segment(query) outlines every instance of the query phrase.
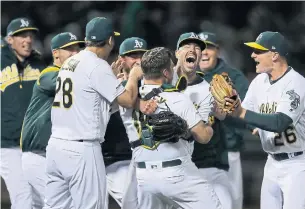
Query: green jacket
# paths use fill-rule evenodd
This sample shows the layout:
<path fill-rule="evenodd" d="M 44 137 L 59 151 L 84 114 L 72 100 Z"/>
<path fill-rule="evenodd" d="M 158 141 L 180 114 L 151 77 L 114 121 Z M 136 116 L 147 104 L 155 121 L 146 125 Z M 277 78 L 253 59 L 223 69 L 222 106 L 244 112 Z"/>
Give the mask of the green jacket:
<path fill-rule="evenodd" d="M 33 86 L 40 74 L 40 71 L 46 67 L 45 63 L 42 60 L 40 55 L 35 51 L 22 63 L 18 61 L 18 60 L 9 45 L 1 47 L 1 147 L 7 148 L 10 147 L 15 147 L 19 146 L 20 137 L 23 119 L 31 98 L 32 94 Z"/>
<path fill-rule="evenodd" d="M 30 151 L 34 152 L 36 151 L 40 152 L 40 151 L 44 152 L 51 134 L 51 109 L 54 99 L 55 95 L 56 81 L 60 67 L 56 66 L 49 66 L 41 72 L 40 76 L 33 88 L 33 92 L 31 100 L 26 112 L 23 123 L 21 137 L 21 147 L 23 152 Z"/>
<path fill-rule="evenodd" d="M 224 124 L 217 119 L 213 117 L 212 118 L 211 115 L 209 120 L 213 120 L 214 121 L 212 127 L 214 131 L 214 133 L 212 139 L 206 144 L 201 144 L 195 141 L 193 154 L 192 155 L 192 160 L 198 168 L 208 168 L 215 167 L 220 169 L 227 170 L 229 169 L 228 158 L 228 149 L 226 148 L 225 133 L 226 132 L 220 131 L 224 129 L 223 128 Z"/>
<path fill-rule="evenodd" d="M 249 86 L 249 82 L 243 73 L 239 70 L 229 67 L 222 59 L 218 59 L 218 62 L 215 68 L 207 72 L 204 72 L 204 79 L 208 81 L 209 83 L 212 79 L 213 75 L 217 74 L 221 74 L 223 72 L 227 72 L 233 83 L 241 99 L 242 100 L 243 100 L 245 96 Z M 228 128 L 227 126 L 223 125 L 223 127 L 226 133 L 226 141 L 227 147 L 229 151 L 239 151 L 242 149 L 243 145 L 243 137 L 241 133 L 236 129 Z"/>

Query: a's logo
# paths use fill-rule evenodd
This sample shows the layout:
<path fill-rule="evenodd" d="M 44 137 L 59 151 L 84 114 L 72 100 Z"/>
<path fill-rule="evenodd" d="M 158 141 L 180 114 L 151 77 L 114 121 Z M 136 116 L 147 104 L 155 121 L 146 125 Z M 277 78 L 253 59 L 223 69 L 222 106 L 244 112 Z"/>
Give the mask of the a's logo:
<path fill-rule="evenodd" d="M 206 34 L 200 34 L 200 38 L 205 41 L 206 40 L 208 39 L 208 35 Z"/>
<path fill-rule="evenodd" d="M 199 38 L 198 35 L 192 32 L 189 38 Z"/>
<path fill-rule="evenodd" d="M 200 105 L 195 103 L 194 101 L 193 104 L 196 110 L 198 110 L 200 107 Z"/>
<path fill-rule="evenodd" d="M 76 35 L 75 35 L 71 33 L 69 33 L 70 37 L 70 40 L 77 40 L 77 39 Z"/>
<path fill-rule="evenodd" d="M 259 41 L 261 39 L 263 35 L 261 34 L 257 37 L 256 41 Z"/>
<path fill-rule="evenodd" d="M 91 39 L 96 39 L 96 36 L 91 36 Z"/>
<path fill-rule="evenodd" d="M 291 109 L 289 111 L 291 112 L 296 109 L 297 109 L 300 104 L 300 97 L 294 90 L 290 90 L 285 93 L 288 94 L 290 96 L 289 99 L 292 100 L 290 104 Z"/>
<path fill-rule="evenodd" d="M 21 23 L 20 27 L 28 27 L 29 25 L 29 21 L 23 19 L 19 20 L 21 21 Z"/>
<path fill-rule="evenodd" d="M 143 42 L 136 40 L 135 39 L 135 44 L 134 48 L 142 48 L 143 44 Z"/>

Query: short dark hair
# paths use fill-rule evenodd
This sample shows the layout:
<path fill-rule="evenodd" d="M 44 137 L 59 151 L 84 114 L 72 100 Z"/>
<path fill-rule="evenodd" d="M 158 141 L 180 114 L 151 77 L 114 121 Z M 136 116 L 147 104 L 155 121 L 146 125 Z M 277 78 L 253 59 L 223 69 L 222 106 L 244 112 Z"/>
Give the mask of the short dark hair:
<path fill-rule="evenodd" d="M 106 41 L 95 42 L 91 41 L 86 41 L 85 43 L 86 47 L 104 47 L 106 45 Z"/>
<path fill-rule="evenodd" d="M 162 77 L 164 73 L 162 73 L 165 69 L 169 70 L 171 65 L 171 53 L 169 49 L 162 47 L 156 47 L 144 53 L 144 54 L 141 60 L 141 67 L 143 71 L 145 79 L 157 79 Z"/>

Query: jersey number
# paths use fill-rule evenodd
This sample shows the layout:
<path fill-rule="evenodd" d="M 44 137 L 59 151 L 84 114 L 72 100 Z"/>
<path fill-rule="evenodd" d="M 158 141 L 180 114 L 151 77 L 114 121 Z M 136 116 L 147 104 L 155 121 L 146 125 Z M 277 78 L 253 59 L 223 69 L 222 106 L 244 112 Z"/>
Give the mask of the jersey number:
<path fill-rule="evenodd" d="M 277 146 L 283 146 L 284 144 L 284 140 L 285 140 L 290 144 L 296 142 L 297 139 L 295 134 L 295 130 L 293 126 L 289 126 L 285 131 L 279 134 L 280 133 L 276 133 L 274 139 L 274 145 Z"/>
<path fill-rule="evenodd" d="M 73 100 L 72 95 L 73 84 L 71 79 L 69 78 L 64 79 L 62 83 L 62 81 L 61 77 L 57 77 L 56 85 L 56 89 L 55 93 L 57 94 L 61 89 L 62 87 L 62 103 L 64 108 L 70 108 L 72 104 Z M 55 101 L 56 99 L 56 95 L 53 103 L 53 107 L 60 107 L 61 103 L 61 101 Z"/>

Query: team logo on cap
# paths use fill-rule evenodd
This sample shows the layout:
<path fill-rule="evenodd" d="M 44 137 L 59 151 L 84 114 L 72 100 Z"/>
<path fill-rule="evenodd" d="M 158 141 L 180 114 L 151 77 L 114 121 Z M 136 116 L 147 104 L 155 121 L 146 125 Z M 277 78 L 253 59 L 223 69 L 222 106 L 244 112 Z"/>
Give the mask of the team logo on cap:
<path fill-rule="evenodd" d="M 190 38 L 199 38 L 198 35 L 192 32 L 190 36 Z"/>
<path fill-rule="evenodd" d="M 142 48 L 143 44 L 143 42 L 136 40 L 135 39 L 135 44 L 134 48 Z"/>
<path fill-rule="evenodd" d="M 256 41 L 259 41 L 261 39 L 263 35 L 261 34 L 257 37 Z"/>
<path fill-rule="evenodd" d="M 77 40 L 77 39 L 76 35 L 75 35 L 71 33 L 69 33 L 70 37 L 70 40 Z"/>
<path fill-rule="evenodd" d="M 199 35 L 202 40 L 207 40 L 208 39 L 208 35 L 206 34 L 201 34 Z"/>
<path fill-rule="evenodd" d="M 20 27 L 28 27 L 29 25 L 29 21 L 23 19 L 19 20 L 21 21 L 21 23 Z"/>

